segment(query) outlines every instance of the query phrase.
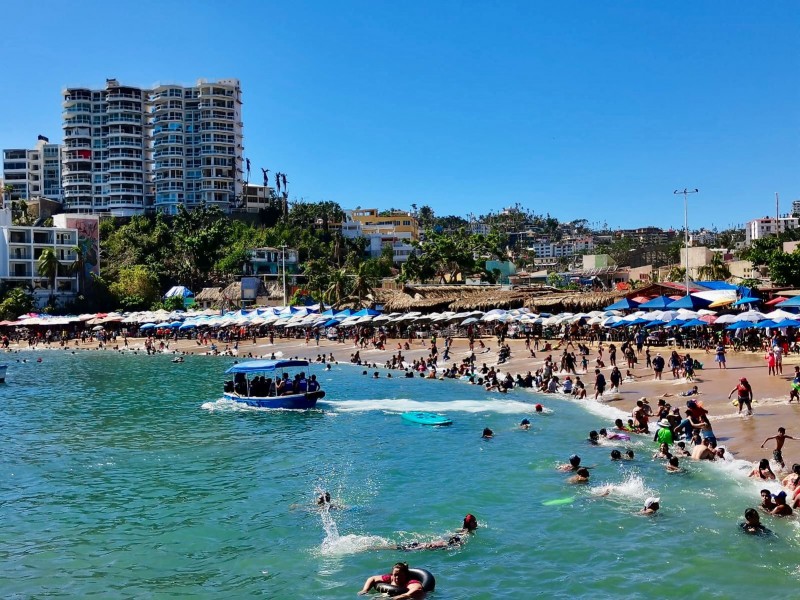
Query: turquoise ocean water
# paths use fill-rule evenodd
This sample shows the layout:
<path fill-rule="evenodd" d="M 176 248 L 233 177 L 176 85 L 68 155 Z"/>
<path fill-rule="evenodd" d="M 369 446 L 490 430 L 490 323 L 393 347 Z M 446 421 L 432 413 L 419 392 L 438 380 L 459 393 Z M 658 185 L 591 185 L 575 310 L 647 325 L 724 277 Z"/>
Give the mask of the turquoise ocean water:
<path fill-rule="evenodd" d="M 356 367 L 314 368 L 328 393 L 317 411 L 298 412 L 241 409 L 219 399 L 223 373 L 231 358 L 187 357 L 185 364 L 170 364 L 170 356 L 121 356 L 110 353 L 25 352 L 1 357 L 10 364 L 7 383 L 0 387 L 0 595 L 4 598 L 353 598 L 366 576 L 385 571 L 398 559 L 429 568 L 439 581 L 432 599 L 546 598 L 644 598 L 792 594 L 799 584 L 800 539 L 796 521 L 763 519 L 776 535 L 757 539 L 738 532 L 744 508 L 757 505 L 759 484 L 744 478 L 741 465 L 684 464 L 688 472 L 672 476 L 650 458 L 654 444 L 643 438 L 630 443 L 638 457 L 632 462 L 610 463 L 610 446 L 591 447 L 584 441 L 587 431 L 611 424 L 618 411 L 612 408 L 519 392 L 502 397 L 462 383 L 364 377 Z M 463 548 L 452 551 L 405 552 L 368 549 L 382 543 L 433 540 L 457 528 L 466 512 L 474 513 L 482 526 Z M 591 486 L 572 486 L 553 468 L 575 451 L 593 468 Z M 409 409 L 437 410 L 453 418 L 453 427 L 436 429 L 404 423 L 398 413 Z M 652 519 L 635 514 L 649 495 L 661 496 L 663 511 Z M 339 508 L 326 513 L 314 510 L 314 497 L 328 489 Z M 481 429 L 488 426 L 497 433 L 493 440 L 480 440 Z M 534 425 L 527 433 L 515 427 L 526 415 Z M 532 403 L 542 401 L 550 412 L 535 416 Z M 572 503 L 545 507 L 544 501 L 571 497 Z M 598 496 L 598 487 L 611 485 L 609 496 Z"/>

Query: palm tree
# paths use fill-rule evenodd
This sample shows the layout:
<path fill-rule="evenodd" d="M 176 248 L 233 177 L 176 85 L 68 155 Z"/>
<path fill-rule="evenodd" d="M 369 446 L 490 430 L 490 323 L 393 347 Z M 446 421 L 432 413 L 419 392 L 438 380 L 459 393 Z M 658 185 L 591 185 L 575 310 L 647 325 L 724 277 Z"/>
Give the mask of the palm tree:
<path fill-rule="evenodd" d="M 351 294 L 358 297 L 360 302 L 365 297 L 371 295 L 377 282 L 377 278 L 374 274 L 370 272 L 370 263 L 364 262 L 359 265 L 354 277 L 353 284 L 353 289 L 351 290 Z"/>
<path fill-rule="evenodd" d="M 78 282 L 78 293 L 82 293 L 84 291 L 85 277 L 85 265 L 84 252 L 80 246 L 76 246 L 71 249 L 75 255 L 75 258 L 69 267 L 70 272 L 77 274 Z"/>
<path fill-rule="evenodd" d="M 670 270 L 667 275 L 667 280 L 673 282 L 679 282 L 684 281 L 686 274 L 686 269 L 678 266 L 673 266 Z"/>
<path fill-rule="evenodd" d="M 348 280 L 348 275 L 346 269 L 337 269 L 332 272 L 330 276 L 329 284 L 323 295 L 323 301 L 334 306 L 347 296 Z"/>
<path fill-rule="evenodd" d="M 723 259 L 721 253 L 714 252 L 708 265 L 705 265 L 698 268 L 698 277 L 710 280 L 727 280 L 732 276 L 729 268 Z"/>
<path fill-rule="evenodd" d="M 47 248 L 43 250 L 37 262 L 37 268 L 39 275 L 47 278 L 49 283 L 50 291 L 50 299 L 53 300 L 55 296 L 55 290 L 56 278 L 58 274 L 60 263 L 55 253 L 52 249 Z"/>

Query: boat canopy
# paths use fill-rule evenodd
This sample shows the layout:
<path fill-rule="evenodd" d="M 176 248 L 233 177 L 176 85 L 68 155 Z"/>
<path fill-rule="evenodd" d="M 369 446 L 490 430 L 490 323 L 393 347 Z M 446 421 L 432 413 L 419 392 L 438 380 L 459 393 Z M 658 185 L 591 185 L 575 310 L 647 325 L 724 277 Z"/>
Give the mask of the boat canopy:
<path fill-rule="evenodd" d="M 273 371 L 277 369 L 308 366 L 309 362 L 306 360 L 254 360 L 236 364 L 231 367 L 225 372 L 226 374 L 237 373 L 253 373 L 258 372 Z"/>

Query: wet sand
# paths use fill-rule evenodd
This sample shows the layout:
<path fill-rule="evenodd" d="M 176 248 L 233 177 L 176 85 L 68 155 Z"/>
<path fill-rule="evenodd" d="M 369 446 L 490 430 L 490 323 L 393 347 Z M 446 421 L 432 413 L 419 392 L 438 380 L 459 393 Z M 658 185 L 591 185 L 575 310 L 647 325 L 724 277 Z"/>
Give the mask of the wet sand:
<path fill-rule="evenodd" d="M 662 381 L 654 381 L 652 370 L 645 367 L 644 353 L 640 356 L 637 367 L 632 371 L 637 381 L 621 383 L 619 393 L 606 392 L 602 401 L 629 414 L 639 398 L 646 397 L 654 408 L 659 397 L 664 393 L 676 394 L 666 401 L 684 410 L 687 399 L 676 395 L 698 384 L 701 394 L 699 398 L 709 413 L 718 441 L 738 458 L 753 461 L 771 457 L 775 441 L 770 441 L 764 449 L 759 448 L 765 438 L 776 434 L 778 426 L 786 427 L 788 435 L 800 436 L 800 428 L 794 425 L 800 414 L 800 403 L 787 404 L 795 365 L 800 365 L 800 355 L 784 356 L 782 376 L 770 376 L 762 353 L 738 352 L 728 349 L 726 369 L 719 369 L 712 353 L 701 350 L 678 350 L 681 355 L 687 353 L 705 365 L 702 370 L 697 370 L 694 383 L 676 378 L 665 368 Z M 284 358 L 299 357 L 313 361 L 318 354 L 333 355 L 338 362 L 348 362 L 356 349 L 351 340 L 341 343 L 321 339 L 318 347 L 313 339 L 307 344 L 304 339 L 281 339 L 276 337 L 273 344 L 260 337 L 255 345 L 250 339 L 240 343 L 238 353 L 239 360 L 251 353 L 256 357 L 266 357 L 281 351 Z M 511 358 L 499 367 L 500 371 L 524 375 L 541 367 L 548 354 L 558 361 L 563 350 L 552 340 L 553 351 L 536 351 L 536 358 L 531 358 L 523 340 L 507 340 L 511 348 Z M 739 416 L 727 396 L 742 377 L 746 377 L 754 388 L 753 416 Z M 388 340 L 386 350 L 367 349 L 359 351 L 362 361 L 377 364 L 379 369 L 397 350 L 398 340 Z M 485 349 L 481 350 L 476 342 L 476 367 L 497 365 L 497 343 L 494 337 L 484 337 Z M 585 383 L 588 397 L 593 398 L 594 369 L 597 345 L 590 347 L 588 373 L 583 373 L 579 363 L 578 375 Z M 181 340 L 170 343 L 170 350 L 192 354 L 204 354 L 209 351 L 209 346 L 198 346 L 194 340 Z M 453 342 L 448 364 L 458 363 L 469 354 L 468 340 L 456 337 Z M 426 357 L 429 351 L 421 340 L 415 340 L 411 348 L 401 352 L 406 362 Z M 783 453 L 787 466 L 800 461 L 800 441 L 787 440 Z M 607 380 L 611 369 L 607 354 L 608 343 L 603 342 L 606 366 L 602 370 Z M 651 347 L 653 358 L 660 351 L 666 360 L 671 351 L 669 347 Z M 143 349 L 145 340 L 129 338 L 129 347 Z M 624 375 L 628 367 L 619 350 L 617 364 Z M 97 342 L 79 345 L 83 349 L 97 348 Z M 440 366 L 444 342 L 440 337 Z M 220 350 L 225 348 L 225 343 L 217 343 Z M 612 424 L 598 423 L 598 428 Z M 106 350 L 112 352 L 113 342 Z"/>

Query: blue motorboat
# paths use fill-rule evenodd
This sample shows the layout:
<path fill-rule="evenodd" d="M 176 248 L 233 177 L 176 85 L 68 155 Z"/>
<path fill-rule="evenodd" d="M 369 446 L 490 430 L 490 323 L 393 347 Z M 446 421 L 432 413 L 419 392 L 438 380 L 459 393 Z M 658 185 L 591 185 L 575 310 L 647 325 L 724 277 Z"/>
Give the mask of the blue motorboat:
<path fill-rule="evenodd" d="M 317 401 L 325 396 L 325 392 L 321 389 L 315 375 L 306 376 L 306 371 L 297 371 L 292 379 L 286 369 L 296 370 L 302 367 L 309 367 L 309 362 L 305 360 L 255 360 L 236 364 L 229 368 L 225 373 L 233 375 L 233 379 L 226 381 L 223 395 L 225 399 L 259 408 L 298 409 L 307 409 L 314 408 Z"/>

